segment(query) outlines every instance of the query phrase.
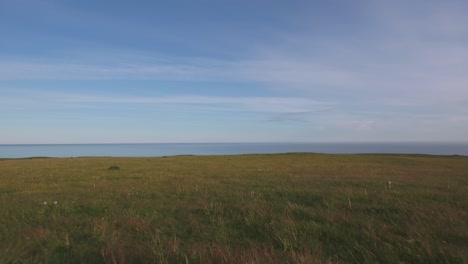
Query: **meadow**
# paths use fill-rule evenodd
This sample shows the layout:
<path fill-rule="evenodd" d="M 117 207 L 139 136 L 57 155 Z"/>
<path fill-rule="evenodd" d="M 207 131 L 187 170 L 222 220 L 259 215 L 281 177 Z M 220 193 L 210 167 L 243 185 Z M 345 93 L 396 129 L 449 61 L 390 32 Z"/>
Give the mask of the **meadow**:
<path fill-rule="evenodd" d="M 53 158 L 0 159 L 0 263 L 468 263 L 468 156 L 392 155 L 334 155 L 297 153 L 292 154 L 220 156 L 179 156 L 152 158 Z"/>

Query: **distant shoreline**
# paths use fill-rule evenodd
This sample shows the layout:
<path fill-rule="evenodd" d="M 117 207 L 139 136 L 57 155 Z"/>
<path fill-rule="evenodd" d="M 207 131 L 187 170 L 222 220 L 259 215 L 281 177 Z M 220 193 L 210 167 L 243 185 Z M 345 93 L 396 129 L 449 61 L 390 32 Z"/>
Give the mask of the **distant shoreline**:
<path fill-rule="evenodd" d="M 37 156 L 30 157 L 10 158 L 6 158 L 0 157 L 0 161 L 9 160 L 25 160 L 60 159 L 152 159 L 165 158 L 188 157 L 225 157 L 248 156 L 271 156 L 294 155 L 318 155 L 341 156 L 379 156 L 412 157 L 431 157 L 438 158 L 436 157 L 457 158 L 467 158 L 468 155 L 450 154 L 444 155 L 430 154 L 408 153 L 365 153 L 343 154 L 315 153 L 311 152 L 289 152 L 285 153 L 259 153 L 243 154 L 221 155 L 195 155 L 187 154 L 160 156 L 140 156 L 142 157 L 134 156 L 81 156 L 59 157 Z"/>
<path fill-rule="evenodd" d="M 54 157 L 155 157 L 185 155 L 226 155 L 259 154 L 302 153 L 345 154 L 410 154 L 433 155 L 468 155 L 468 143 L 442 142 L 408 142 L 392 143 L 388 142 L 384 143 L 359 143 L 356 142 L 352 143 L 175 143 L 125 144 L 64 144 L 42 145 L 0 145 L 0 158 Z"/>
<path fill-rule="evenodd" d="M 468 141 L 324 141 L 294 142 L 289 142 L 285 141 L 283 142 L 145 142 L 141 143 L 137 142 L 109 143 L 0 143 L 0 146 L 58 146 L 81 145 L 179 145 L 216 144 L 344 144 L 348 145 L 369 144 L 468 144 Z"/>

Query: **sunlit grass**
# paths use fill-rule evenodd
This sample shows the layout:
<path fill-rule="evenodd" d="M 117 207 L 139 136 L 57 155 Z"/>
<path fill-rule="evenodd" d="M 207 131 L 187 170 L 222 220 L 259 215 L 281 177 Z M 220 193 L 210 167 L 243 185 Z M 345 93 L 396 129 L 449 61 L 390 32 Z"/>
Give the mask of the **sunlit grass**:
<path fill-rule="evenodd" d="M 18 262 L 83 263 L 127 263 L 144 262 L 167 263 L 320 263 L 326 262 L 383 263 L 467 263 L 468 231 L 466 220 L 468 216 L 468 157 L 401 155 L 346 155 L 284 154 L 279 155 L 205 156 L 185 156 L 158 158 L 93 158 L 0 160 L 0 263 Z"/>

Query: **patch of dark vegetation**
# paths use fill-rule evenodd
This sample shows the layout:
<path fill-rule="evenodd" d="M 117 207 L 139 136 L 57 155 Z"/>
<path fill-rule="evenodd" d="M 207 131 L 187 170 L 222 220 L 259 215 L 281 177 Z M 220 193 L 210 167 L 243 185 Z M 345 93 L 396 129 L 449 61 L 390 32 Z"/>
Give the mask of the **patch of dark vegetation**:
<path fill-rule="evenodd" d="M 30 157 L 26 159 L 49 159 L 53 157 L 41 156 L 37 156 L 35 157 Z"/>
<path fill-rule="evenodd" d="M 290 202 L 299 205 L 309 207 L 320 207 L 324 205 L 324 200 L 323 196 L 308 192 L 296 192 L 290 191 L 292 192 L 288 192 L 276 193 L 276 195 L 280 195 L 284 201 Z"/>
<path fill-rule="evenodd" d="M 456 154 L 452 154 L 454 155 L 450 155 L 449 157 L 458 158 L 467 158 L 468 156 Z"/>
<path fill-rule="evenodd" d="M 14 193 L 19 191 L 18 189 L 14 189 L 0 188 L 0 195 L 5 194 L 9 194 Z"/>
<path fill-rule="evenodd" d="M 108 170 L 112 170 L 110 171 L 116 170 L 120 170 L 120 167 L 116 165 L 112 165 L 110 166 L 109 166 Z"/>

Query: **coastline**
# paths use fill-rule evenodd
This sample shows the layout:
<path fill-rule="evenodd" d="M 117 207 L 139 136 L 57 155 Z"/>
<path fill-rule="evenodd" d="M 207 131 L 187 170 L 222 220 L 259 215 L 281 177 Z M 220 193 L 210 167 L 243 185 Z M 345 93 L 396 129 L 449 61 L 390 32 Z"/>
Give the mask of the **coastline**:
<path fill-rule="evenodd" d="M 419 142 L 381 143 L 366 143 L 165 143 L 143 144 L 73 144 L 19 145 L 0 145 L 0 158 L 50 157 L 81 157 L 85 156 L 124 157 L 154 157 L 184 155 L 226 155 L 259 154 L 298 153 L 350 154 L 418 154 L 441 155 L 468 155 L 468 143 L 458 142 L 460 143 L 452 142 L 447 143 L 437 142 L 431 142 L 427 143 Z"/>

